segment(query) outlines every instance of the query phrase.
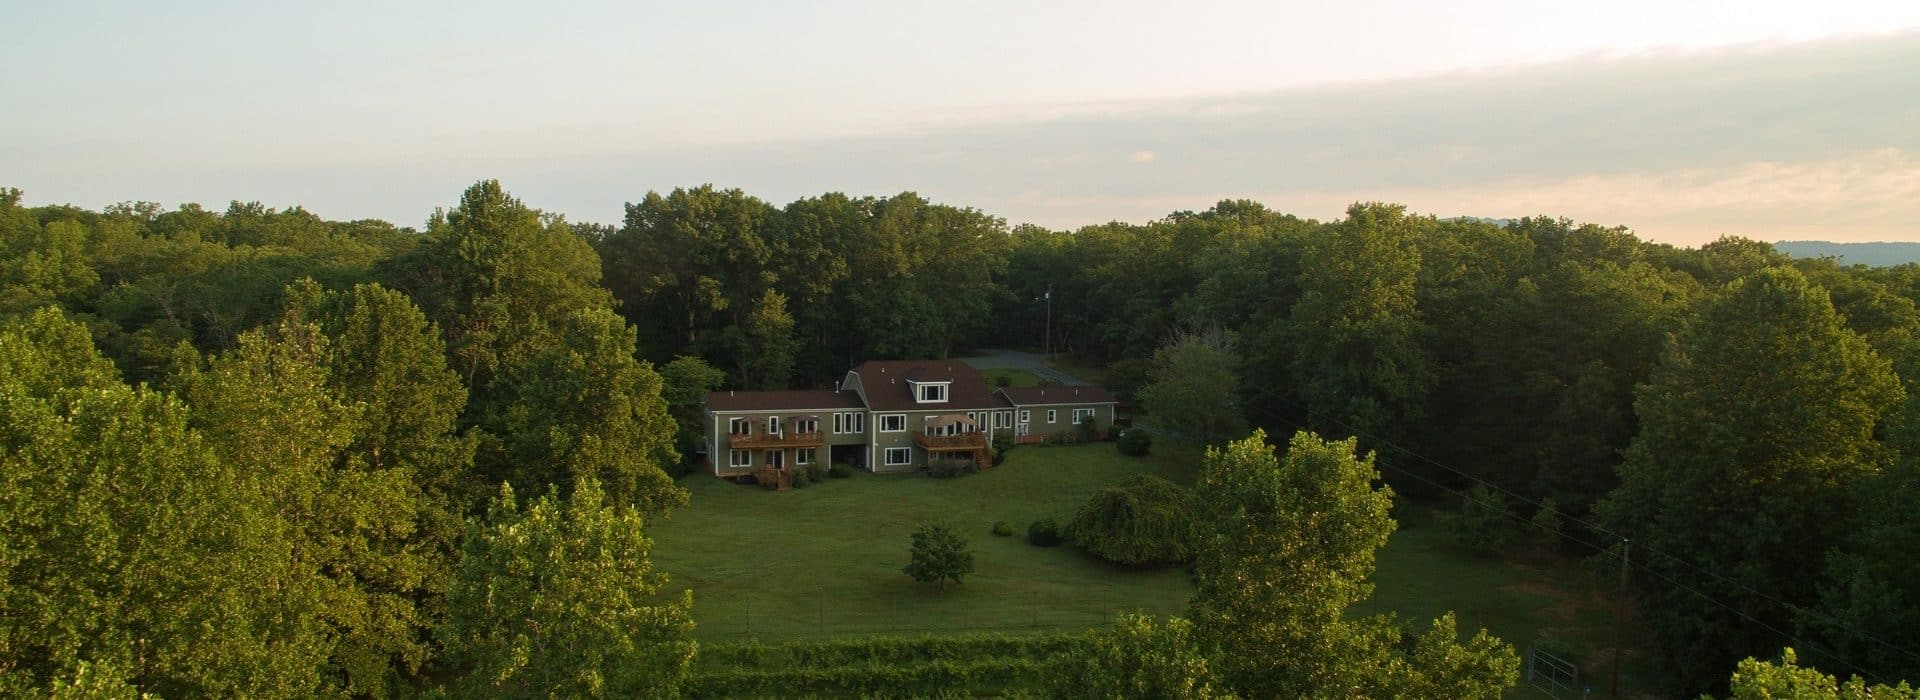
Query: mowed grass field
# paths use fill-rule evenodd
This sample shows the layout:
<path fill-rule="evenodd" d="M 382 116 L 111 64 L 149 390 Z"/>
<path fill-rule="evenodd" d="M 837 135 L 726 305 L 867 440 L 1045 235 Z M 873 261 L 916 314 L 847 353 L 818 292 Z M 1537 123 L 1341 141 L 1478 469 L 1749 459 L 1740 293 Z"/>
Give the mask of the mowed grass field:
<path fill-rule="evenodd" d="M 1068 545 L 1043 549 L 1025 543 L 1027 523 L 1050 516 L 1065 524 L 1093 491 L 1135 473 L 1151 473 L 1191 485 L 1201 457 L 1196 449 L 1158 446 L 1149 458 L 1122 457 L 1109 442 L 1089 445 L 1017 448 L 1000 467 L 950 480 L 911 475 L 856 475 L 782 493 L 694 474 L 681 482 L 692 491 L 692 504 L 651 527 L 656 567 L 672 577 L 672 590 L 694 590 L 696 637 L 710 641 L 791 640 L 862 634 L 917 634 L 967 631 L 1074 630 L 1106 625 L 1119 610 L 1179 613 L 1192 589 L 1185 569 L 1136 570 L 1105 564 Z M 1414 508 L 1380 556 L 1374 598 L 1358 606 L 1357 613 L 1394 611 L 1423 628 L 1432 618 L 1452 609 L 1464 636 L 1484 627 L 1520 649 L 1543 637 L 1566 640 L 1591 670 L 1604 666 L 1611 621 L 1602 592 L 1579 563 L 1543 557 L 1532 563 L 1477 557 L 1456 549 L 1430 509 Z M 917 583 L 904 575 L 910 531 L 925 520 L 945 520 L 971 542 L 977 570 L 964 584 L 943 589 Z M 1016 527 L 1015 537 L 994 537 L 989 528 L 1002 519 Z M 1627 685 L 1641 665 L 1629 657 Z"/>
<path fill-rule="evenodd" d="M 1041 549 L 1024 541 L 1028 523 L 1049 516 L 1065 524 L 1093 491 L 1134 473 L 1154 473 L 1189 484 L 1200 459 L 1196 450 L 1161 450 L 1145 459 L 1120 456 L 1109 442 L 1081 446 L 1023 447 L 1011 451 L 1002 466 L 953 479 L 934 479 L 917 474 L 879 475 L 856 472 L 851 478 L 826 480 L 804 489 L 776 492 L 695 475 L 681 481 L 693 492 L 691 504 L 651 527 L 656 567 L 672 577 L 672 588 L 694 590 L 696 635 L 705 640 L 741 639 L 749 633 L 762 640 L 809 638 L 843 634 L 944 632 L 963 630 L 1080 629 L 1106 624 L 1117 610 L 1144 609 L 1165 614 L 1181 609 L 1192 587 L 1180 569 L 1136 570 L 1106 564 L 1067 545 Z M 909 534 L 921 521 L 945 520 L 971 542 L 976 570 L 962 585 L 940 588 L 915 582 L 900 571 L 908 561 Z M 991 535 L 991 526 L 1002 519 L 1016 527 L 1012 538 Z"/>

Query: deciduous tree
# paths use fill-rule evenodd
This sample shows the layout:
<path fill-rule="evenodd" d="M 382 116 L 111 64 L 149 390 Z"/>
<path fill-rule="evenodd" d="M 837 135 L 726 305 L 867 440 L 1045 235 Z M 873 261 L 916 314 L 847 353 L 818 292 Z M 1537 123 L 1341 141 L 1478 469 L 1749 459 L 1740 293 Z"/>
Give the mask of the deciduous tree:
<path fill-rule="evenodd" d="M 1890 365 L 1844 324 L 1825 294 L 1790 268 L 1768 268 L 1734 282 L 1702 309 L 1636 396 L 1640 431 L 1625 453 L 1620 485 L 1598 510 L 1607 526 L 1632 537 L 1637 550 L 1662 553 L 1644 558 L 1634 591 L 1660 651 L 1653 655 L 1668 678 L 1684 692 L 1703 691 L 1724 682 L 1724 671 L 1739 659 L 1783 641 L 1772 630 L 1793 627 L 1791 611 L 1776 601 L 1813 602 L 1815 577 L 1807 576 L 1810 552 L 1825 552 L 1850 525 L 1845 497 L 1852 485 L 1887 466 L 1890 454 L 1874 433 L 1902 396 Z"/>
<path fill-rule="evenodd" d="M 902 571 L 915 580 L 924 583 L 937 583 L 943 588 L 949 581 L 955 584 L 961 583 L 963 578 L 974 571 L 974 558 L 966 542 L 950 527 L 942 523 L 922 523 L 911 535 L 910 562 Z"/>
<path fill-rule="evenodd" d="M 675 697 L 690 673 L 697 646 L 691 638 L 691 592 L 663 596 L 667 576 L 654 570 L 643 517 L 632 509 L 607 502 L 598 484 L 589 477 L 574 485 L 570 499 L 547 494 L 522 505 L 511 487 L 505 485 L 470 535 L 448 598 L 450 617 L 439 633 L 460 694 L 499 697 Z"/>

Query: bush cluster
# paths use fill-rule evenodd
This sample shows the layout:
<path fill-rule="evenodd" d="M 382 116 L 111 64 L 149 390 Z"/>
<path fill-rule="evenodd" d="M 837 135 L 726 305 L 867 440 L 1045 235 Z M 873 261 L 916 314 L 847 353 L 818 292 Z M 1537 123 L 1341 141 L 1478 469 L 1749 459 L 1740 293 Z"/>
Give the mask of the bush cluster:
<path fill-rule="evenodd" d="M 847 478 L 853 475 L 851 467 L 845 464 L 833 464 L 828 471 L 829 478 Z"/>
<path fill-rule="evenodd" d="M 1117 441 L 1116 448 L 1120 453 L 1130 456 L 1145 456 L 1150 452 L 1151 444 L 1151 436 L 1146 430 L 1139 428 L 1131 428 L 1121 433 Z"/>
<path fill-rule="evenodd" d="M 1030 544 L 1041 547 L 1053 547 L 1064 541 L 1064 535 L 1058 523 L 1053 518 L 1044 518 L 1031 523 L 1028 530 L 1028 540 Z"/>
<path fill-rule="evenodd" d="M 1006 521 L 997 521 L 992 526 L 991 531 L 993 535 L 1005 537 L 1012 536 L 1014 533 L 1013 527 Z"/>
<path fill-rule="evenodd" d="M 998 466 L 1003 463 L 1006 456 L 1016 445 L 1015 437 L 1011 432 L 1003 431 L 995 434 L 991 442 L 993 466 Z"/>
<path fill-rule="evenodd" d="M 936 478 L 952 478 L 967 474 L 979 473 L 980 467 L 971 459 L 965 458 L 941 457 L 929 459 L 926 473 Z"/>

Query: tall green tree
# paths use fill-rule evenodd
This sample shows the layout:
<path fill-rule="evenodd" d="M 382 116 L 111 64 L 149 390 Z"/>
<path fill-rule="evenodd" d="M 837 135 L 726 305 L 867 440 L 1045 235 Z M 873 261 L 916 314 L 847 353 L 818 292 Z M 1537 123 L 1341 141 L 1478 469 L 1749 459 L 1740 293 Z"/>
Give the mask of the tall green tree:
<path fill-rule="evenodd" d="M 439 633 L 459 694 L 501 697 L 675 697 L 690 673 L 697 646 L 691 638 L 691 593 L 662 596 L 667 577 L 652 567 L 644 519 L 634 510 L 606 502 L 597 483 L 588 477 L 575 485 L 568 500 L 548 494 L 523 505 L 506 484 L 470 535 L 449 598 L 450 617 Z"/>
<path fill-rule="evenodd" d="M 622 229 L 603 243 L 608 281 L 635 323 L 650 318 L 669 322 L 679 352 L 698 351 L 702 335 L 742 321 L 745 309 L 774 283 L 772 251 L 762 229 L 775 211 L 770 205 L 737 189 L 720 190 L 707 184 L 696 188 L 677 188 L 665 195 L 650 192 L 638 202 L 627 203 Z"/>
<path fill-rule="evenodd" d="M 1208 450 L 1196 494 L 1201 507 L 1195 594 L 1189 608 L 1203 648 L 1230 688 L 1245 697 L 1333 697 L 1418 696 L 1423 690 L 1442 689 L 1451 697 L 1498 697 L 1517 681 L 1518 659 L 1510 647 L 1481 632 L 1461 646 L 1450 617 L 1442 619 L 1407 652 L 1400 644 L 1398 625 L 1387 615 L 1350 619 L 1348 608 L 1370 596 L 1375 556 L 1395 527 L 1388 515 L 1392 492 L 1372 485 L 1378 476 L 1369 457 L 1355 456 L 1356 441 L 1328 442 L 1302 431 L 1289 442 L 1284 460 L 1276 458 L 1261 430 L 1252 437 Z"/>
<path fill-rule="evenodd" d="M 787 296 L 770 288 L 754 302 L 743 323 L 733 335 L 735 339 L 735 353 L 743 386 L 748 389 L 765 390 L 787 389 L 791 378 L 797 350 L 793 318 L 788 311 Z"/>
<path fill-rule="evenodd" d="M 70 221 L 56 221 L 43 226 L 21 203 L 22 191 L 12 188 L 0 188 L 0 312 L 22 312 L 44 305 L 59 303 L 71 305 L 89 295 L 100 281 L 87 252 L 87 228 L 81 223 Z"/>
<path fill-rule="evenodd" d="M 49 685 L 88 664 L 111 669 L 129 685 L 165 696 L 309 696 L 329 691 L 319 672 L 329 655 L 326 630 L 312 606 L 313 578 L 288 564 L 296 547 L 261 491 L 257 475 L 225 459 L 189 424 L 187 406 L 166 393 L 123 385 L 112 365 L 93 349 L 87 330 L 50 309 L 0 326 L 0 611 L 0 657 L 11 674 L 28 676 L 30 685 Z"/>
<path fill-rule="evenodd" d="M 346 449 L 346 455 L 370 471 L 399 470 L 420 489 L 422 511 L 419 526 L 421 539 L 448 556 L 457 551 L 459 522 L 484 493 L 474 466 L 474 441 L 458 433 L 459 418 L 467 400 L 467 389 L 448 365 L 441 332 L 406 295 L 377 284 L 358 285 L 350 290 L 328 291 L 308 279 L 288 287 L 285 322 L 315 324 L 327 338 L 327 386 L 340 401 L 359 404 L 361 426 Z"/>
<path fill-rule="evenodd" d="M 343 398 L 332 377 L 334 351 L 320 327 L 288 320 L 275 327 L 242 333 L 234 350 L 211 359 L 204 370 L 186 364 L 174 381 L 191 407 L 194 421 L 220 460 L 239 469 L 241 481 L 267 502 L 292 549 L 279 563 L 287 567 L 285 588 L 297 594 L 291 616 L 326 626 L 329 676 L 343 678 L 342 692 L 384 697 L 421 669 L 430 655 L 426 640 L 431 620 L 418 601 L 444 587 L 444 559 L 420 539 L 421 490 L 408 468 L 374 468 L 354 446 L 370 431 L 365 419 L 367 403 Z"/>
<path fill-rule="evenodd" d="M 1640 431 L 1624 454 L 1620 486 L 1597 509 L 1606 526 L 1633 537 L 1636 548 L 1661 554 L 1642 557 L 1634 591 L 1660 652 L 1653 655 L 1669 680 L 1682 692 L 1702 691 L 1724 683 L 1724 669 L 1747 656 L 1782 642 L 1770 629 L 1791 629 L 1792 613 L 1778 601 L 1804 606 L 1815 600 L 1812 553 L 1826 551 L 1852 523 L 1845 496 L 1850 487 L 1888 466 L 1890 453 L 1874 433 L 1903 395 L 1889 364 L 1844 324 L 1825 294 L 1790 268 L 1768 268 L 1736 281 L 1702 308 L 1636 397 Z"/>
<path fill-rule="evenodd" d="M 661 378 L 651 365 L 634 359 L 635 329 L 609 309 L 597 308 L 573 311 L 565 317 L 555 344 L 514 368 L 502 380 L 500 411 L 489 418 L 488 428 L 504 441 L 491 462 L 496 474 L 528 490 L 568 484 L 589 476 L 604 486 L 607 501 L 651 515 L 661 514 L 687 502 L 687 491 L 674 484 L 667 471 L 679 462 L 673 442 L 676 428 L 661 394 Z"/>
<path fill-rule="evenodd" d="M 452 364 L 473 391 L 479 408 L 483 408 L 495 377 L 551 346 L 555 323 L 575 309 L 611 306 L 612 298 L 600 284 L 602 270 L 598 255 L 585 241 L 571 234 L 564 222 L 530 207 L 508 194 L 496 180 L 484 180 L 465 190 L 458 206 L 430 220 L 426 242 L 414 253 L 391 264 L 387 275 L 398 288 L 410 291 L 446 335 Z"/>
<path fill-rule="evenodd" d="M 1394 442 L 1425 417 L 1426 403 L 1434 382 L 1432 359 L 1424 344 L 1429 331 L 1417 306 L 1416 284 L 1420 273 L 1420 242 L 1434 224 L 1430 218 L 1411 216 L 1399 205 L 1357 204 L 1349 208 L 1346 220 L 1324 227 L 1308 238 L 1299 280 L 1302 296 L 1289 319 L 1295 347 L 1293 372 L 1306 400 L 1310 424 L 1325 433 L 1373 436 Z"/>
<path fill-rule="evenodd" d="M 662 383 L 661 396 L 676 425 L 675 447 L 683 459 L 689 458 L 705 436 L 705 400 L 708 393 L 726 386 L 726 372 L 713 367 L 698 357 L 682 355 L 658 368 Z"/>
<path fill-rule="evenodd" d="M 1240 356 L 1236 335 L 1216 328 L 1182 331 L 1170 338 L 1154 355 L 1148 384 L 1139 391 L 1142 405 L 1161 425 L 1186 437 L 1206 443 L 1224 441 L 1245 433 L 1246 423 L 1238 397 Z"/>

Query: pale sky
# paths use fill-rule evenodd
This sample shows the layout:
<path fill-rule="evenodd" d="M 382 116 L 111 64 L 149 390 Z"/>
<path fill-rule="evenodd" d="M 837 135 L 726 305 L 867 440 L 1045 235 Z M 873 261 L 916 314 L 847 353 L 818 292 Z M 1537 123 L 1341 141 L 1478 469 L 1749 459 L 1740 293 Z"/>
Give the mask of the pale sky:
<path fill-rule="evenodd" d="M 618 224 L 622 203 L 680 185 L 739 187 L 777 204 L 828 191 L 881 195 L 904 191 L 1061 229 L 1111 220 L 1143 221 L 1244 196 L 1305 217 L 1334 218 L 1352 200 L 1392 200 L 1440 217 L 1552 215 L 1631 227 L 1648 238 L 1693 245 L 1725 233 L 1763 239 L 1920 240 L 1920 2 L 1465 1 L 1229 2 L 413 2 L 0 2 L 9 27 L 0 60 L 0 185 L 24 188 L 29 203 L 71 203 L 94 209 L 118 201 L 297 204 L 329 218 L 376 217 L 414 226 L 476 179 L 497 177 L 530 204 L 581 220 Z"/>

